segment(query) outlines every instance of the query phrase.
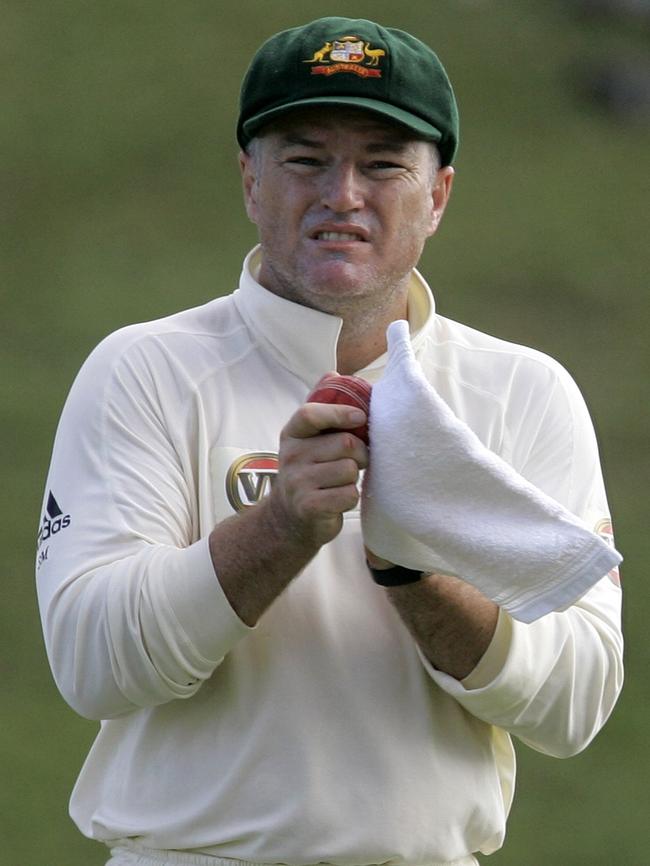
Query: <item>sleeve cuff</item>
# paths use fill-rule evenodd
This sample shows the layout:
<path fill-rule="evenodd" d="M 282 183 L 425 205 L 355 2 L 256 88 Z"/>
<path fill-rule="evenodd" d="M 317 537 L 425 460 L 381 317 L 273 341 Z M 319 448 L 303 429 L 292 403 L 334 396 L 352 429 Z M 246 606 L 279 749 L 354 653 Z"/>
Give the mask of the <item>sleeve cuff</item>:
<path fill-rule="evenodd" d="M 462 701 L 463 697 L 477 691 L 486 689 L 497 682 L 505 667 L 511 650 L 513 635 L 513 622 L 510 616 L 504 610 L 500 609 L 495 632 L 487 649 L 473 671 L 460 681 L 446 673 L 435 668 L 427 658 L 421 648 L 416 644 L 418 653 L 425 668 L 433 680 L 448 693 Z"/>
<path fill-rule="evenodd" d="M 509 615 L 504 610 L 500 609 L 496 627 L 493 637 L 486 651 L 474 669 L 460 682 L 467 691 L 485 688 L 495 681 L 504 668 L 512 644 L 512 621 Z"/>
<path fill-rule="evenodd" d="M 179 625 L 196 652 L 205 659 L 217 664 L 241 637 L 252 630 L 237 615 L 223 591 L 213 566 L 206 537 L 187 548 L 177 551 L 178 556 L 164 571 L 164 589 L 170 609 Z"/>

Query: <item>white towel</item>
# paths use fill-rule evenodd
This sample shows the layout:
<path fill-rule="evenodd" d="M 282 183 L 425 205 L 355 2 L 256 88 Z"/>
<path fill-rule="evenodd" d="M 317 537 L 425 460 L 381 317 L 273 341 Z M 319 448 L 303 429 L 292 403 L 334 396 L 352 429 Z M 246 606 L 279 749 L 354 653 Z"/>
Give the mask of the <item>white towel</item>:
<path fill-rule="evenodd" d="M 382 558 L 410 568 L 461 577 L 521 621 L 530 622 L 551 611 L 565 609 L 622 560 L 621 556 L 561 505 L 523 478 L 508 464 L 482 444 L 470 428 L 458 419 L 426 379 L 412 351 L 407 322 L 395 321 L 388 328 L 388 363 L 384 376 L 373 387 L 370 411 L 371 459 L 363 484 L 361 511 L 364 540 L 368 548 Z"/>

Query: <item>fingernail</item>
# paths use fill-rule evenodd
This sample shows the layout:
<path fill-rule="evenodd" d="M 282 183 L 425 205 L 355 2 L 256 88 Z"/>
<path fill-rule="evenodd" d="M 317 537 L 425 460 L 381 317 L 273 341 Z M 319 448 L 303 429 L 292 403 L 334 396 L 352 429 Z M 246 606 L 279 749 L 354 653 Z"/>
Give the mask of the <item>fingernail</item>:
<path fill-rule="evenodd" d="M 350 413 L 349 418 L 351 423 L 355 424 L 359 424 L 364 423 L 366 419 L 366 414 L 362 411 L 357 409 L 353 409 Z"/>

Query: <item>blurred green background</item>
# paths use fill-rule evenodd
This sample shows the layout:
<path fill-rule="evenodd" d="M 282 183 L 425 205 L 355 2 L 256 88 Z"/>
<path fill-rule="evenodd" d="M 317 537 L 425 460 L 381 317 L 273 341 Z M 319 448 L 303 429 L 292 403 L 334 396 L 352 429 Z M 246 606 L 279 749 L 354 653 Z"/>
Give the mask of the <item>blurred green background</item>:
<path fill-rule="evenodd" d="M 412 31 L 437 49 L 449 70 L 461 107 L 462 143 L 452 204 L 422 263 L 444 315 L 553 354 L 573 372 L 592 410 L 600 442 L 619 547 L 624 553 L 628 679 L 623 696 L 605 731 L 583 755 L 563 762 L 519 749 L 519 786 L 505 848 L 485 861 L 492 866 L 641 866 L 650 862 L 648 819 L 650 654 L 645 637 L 650 603 L 642 572 L 650 558 L 645 500 L 649 484 L 647 243 L 649 111 L 646 94 L 622 102 L 595 98 L 585 73 L 605 63 L 647 64 L 647 18 L 585 14 L 588 3 L 469 0 L 341 3 L 190 0 L 186 3 L 60 0 L 0 2 L 2 240 L 1 395 L 4 489 L 1 526 L 5 564 L 1 613 L 0 863 L 9 866 L 97 866 L 106 862 L 104 848 L 81 838 L 67 816 L 68 794 L 97 727 L 68 710 L 52 684 L 43 648 L 33 585 L 34 543 L 44 482 L 57 418 L 72 378 L 88 352 L 106 333 L 126 323 L 151 318 L 206 301 L 235 287 L 243 255 L 256 239 L 241 205 L 234 136 L 237 88 L 251 53 L 271 32 L 327 14 L 367 17 Z"/>

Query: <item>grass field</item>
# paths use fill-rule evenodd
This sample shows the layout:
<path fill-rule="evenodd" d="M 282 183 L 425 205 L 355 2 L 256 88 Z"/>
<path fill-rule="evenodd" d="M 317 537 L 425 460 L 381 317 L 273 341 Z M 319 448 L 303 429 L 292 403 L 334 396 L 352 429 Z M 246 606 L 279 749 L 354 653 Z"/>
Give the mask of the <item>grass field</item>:
<path fill-rule="evenodd" d="M 492 866 L 642 866 L 650 862 L 647 805 L 650 650 L 645 636 L 650 603 L 642 572 L 650 559 L 646 502 L 650 482 L 648 436 L 648 117 L 622 118 L 584 99 L 576 84 L 584 67 L 623 56 L 648 61 L 643 28 L 626 23 L 576 17 L 569 2 L 495 4 L 486 0 L 418 0 L 405 6 L 383 0 L 323 4 L 298 0 L 290 4 L 244 0 L 88 4 L 79 0 L 2 4 L 2 150 L 1 397 L 3 460 L 2 534 L 5 563 L 0 631 L 0 670 L 4 684 L 0 731 L 0 865 L 13 866 L 98 866 L 106 860 L 103 849 L 80 837 L 67 816 L 67 797 L 97 726 L 76 717 L 54 690 L 44 653 L 33 586 L 34 543 L 44 480 L 57 418 L 70 383 L 86 354 L 106 333 L 125 323 L 159 316 L 232 290 L 243 255 L 256 239 L 241 206 L 234 139 L 237 88 L 250 54 L 272 31 L 325 14 L 354 14 L 413 31 L 438 49 L 454 81 L 461 109 L 462 141 L 453 200 L 442 228 L 421 262 L 444 315 L 553 354 L 572 371 L 587 399 L 596 422 L 624 571 L 628 679 L 623 697 L 604 732 L 582 756 L 559 762 L 519 748 L 519 790 L 504 850 L 485 860 Z"/>

